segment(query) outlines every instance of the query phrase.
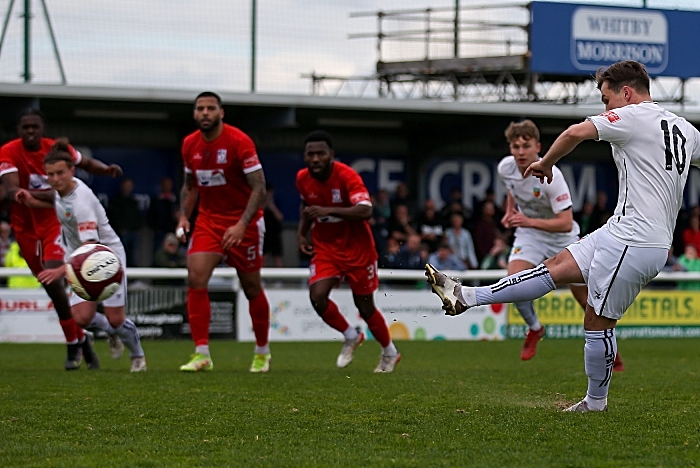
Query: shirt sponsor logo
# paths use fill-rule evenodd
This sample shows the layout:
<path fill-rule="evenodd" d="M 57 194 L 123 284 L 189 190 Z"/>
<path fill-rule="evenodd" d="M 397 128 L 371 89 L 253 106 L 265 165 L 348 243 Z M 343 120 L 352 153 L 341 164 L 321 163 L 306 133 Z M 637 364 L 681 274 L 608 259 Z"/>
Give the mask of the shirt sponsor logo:
<path fill-rule="evenodd" d="M 332 189 L 331 194 L 332 192 L 332 203 L 342 203 L 342 201 L 340 189 Z"/>
<path fill-rule="evenodd" d="M 613 123 L 619 121 L 620 119 L 619 115 L 612 111 L 608 111 L 601 114 L 599 115 L 608 119 L 610 123 Z"/>
<path fill-rule="evenodd" d="M 227 163 L 227 150 L 225 149 L 218 149 L 217 152 L 217 164 L 223 164 Z"/>
<path fill-rule="evenodd" d="M 47 180 L 47 176 L 39 174 L 29 174 L 29 189 L 36 190 L 47 190 L 51 188 Z"/>
<path fill-rule="evenodd" d="M 223 169 L 215 169 L 213 170 L 196 170 L 196 174 L 199 186 L 204 187 L 208 187 L 221 186 L 226 185 L 226 180 Z"/>
<path fill-rule="evenodd" d="M 566 200 L 569 199 L 569 194 L 565 193 L 557 197 L 556 200 L 557 202 L 561 202 Z"/>
<path fill-rule="evenodd" d="M 92 221 L 89 222 L 79 223 L 78 226 L 79 231 L 93 231 L 97 230 L 97 223 Z"/>

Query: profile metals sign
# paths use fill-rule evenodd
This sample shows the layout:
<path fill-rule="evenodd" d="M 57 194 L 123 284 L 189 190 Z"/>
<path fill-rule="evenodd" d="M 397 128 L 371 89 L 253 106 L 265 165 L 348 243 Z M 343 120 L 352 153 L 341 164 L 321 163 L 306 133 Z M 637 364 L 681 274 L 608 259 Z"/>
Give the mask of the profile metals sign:
<path fill-rule="evenodd" d="M 672 76 L 685 79 L 700 76 L 700 63 L 693 54 L 700 38 L 700 12 L 600 6 L 543 2 L 532 2 L 531 8 L 530 50 L 531 54 L 531 71 L 546 74 L 591 76 L 600 68 L 619 61 L 632 60 L 643 63 L 651 76 Z"/>

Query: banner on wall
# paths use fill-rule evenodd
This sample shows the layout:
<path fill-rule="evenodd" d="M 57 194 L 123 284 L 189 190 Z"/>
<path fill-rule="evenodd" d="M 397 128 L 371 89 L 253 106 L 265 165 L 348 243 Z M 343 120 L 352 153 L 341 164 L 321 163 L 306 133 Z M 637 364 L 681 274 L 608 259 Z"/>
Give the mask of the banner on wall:
<path fill-rule="evenodd" d="M 0 289 L 0 342 L 30 342 L 61 343 L 66 341 L 58 321 L 58 317 L 53 307 L 52 302 L 43 289 Z"/>
<path fill-rule="evenodd" d="M 695 291 L 657 290 L 647 290 L 640 293 L 616 327 L 617 338 L 696 337 L 700 336 L 700 292 Z M 540 322 L 547 327 L 547 338 L 584 338 L 583 319 L 584 313 L 569 290 L 557 290 L 535 301 L 535 306 Z M 507 312 L 508 325 L 506 334 L 508 338 L 524 338 L 527 331 L 525 323 L 515 307 L 510 303 Z"/>
<path fill-rule="evenodd" d="M 436 297 L 428 291 L 380 290 L 375 295 L 375 303 L 386 319 L 393 340 L 500 340 L 505 338 L 506 319 L 505 306 L 501 304 L 470 309 L 469 313 L 454 317 L 445 316 Z M 321 341 L 342 340 L 342 335 L 323 322 L 312 308 L 307 290 L 285 290 L 267 289 L 266 293 L 271 307 L 271 320 L 270 341 Z M 351 324 L 362 328 L 367 336 L 372 336 L 358 313 L 349 290 L 342 289 L 333 291 L 332 297 Z M 238 299 L 237 310 L 237 340 L 242 341 L 254 341 L 251 322 L 246 298 L 241 294 Z"/>

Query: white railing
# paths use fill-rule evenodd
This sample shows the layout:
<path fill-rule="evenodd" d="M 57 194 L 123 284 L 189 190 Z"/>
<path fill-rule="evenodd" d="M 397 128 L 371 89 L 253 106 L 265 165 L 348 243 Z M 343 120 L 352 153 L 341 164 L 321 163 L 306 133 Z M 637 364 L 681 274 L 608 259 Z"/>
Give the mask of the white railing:
<path fill-rule="evenodd" d="M 129 279 L 187 279 L 187 268 L 127 268 L 127 275 Z M 284 280 L 307 279 L 309 274 L 308 268 L 263 268 L 261 274 L 264 279 L 277 279 Z M 470 270 L 468 271 L 444 271 L 448 275 L 457 277 L 465 281 L 480 280 L 497 280 L 507 275 L 507 270 Z M 390 269 L 379 269 L 379 280 L 424 280 L 425 278 L 423 270 Z M 662 272 L 652 281 L 657 282 L 675 282 L 700 281 L 700 272 Z M 0 277 L 19 276 L 31 276 L 31 271 L 27 268 L 0 268 Z M 213 274 L 213 278 L 224 278 L 237 279 L 236 270 L 232 268 L 216 268 Z"/>

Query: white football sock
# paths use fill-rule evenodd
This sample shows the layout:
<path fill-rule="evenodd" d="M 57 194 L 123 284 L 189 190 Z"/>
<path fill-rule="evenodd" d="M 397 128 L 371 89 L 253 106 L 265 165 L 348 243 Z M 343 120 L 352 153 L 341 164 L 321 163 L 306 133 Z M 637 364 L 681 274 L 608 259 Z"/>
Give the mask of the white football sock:
<path fill-rule="evenodd" d="M 136 326 L 131 320 L 127 318 L 122 325 L 115 330 L 116 333 L 130 352 L 131 357 L 140 357 L 144 356 L 144 352 L 141 346 L 140 339 Z"/>
<path fill-rule="evenodd" d="M 556 288 L 555 284 L 545 264 L 541 264 L 531 270 L 525 270 L 502 279 L 494 285 L 474 288 L 477 305 L 508 303 L 531 301 L 541 297 Z"/>
<path fill-rule="evenodd" d="M 358 336 L 359 335 L 356 328 L 352 326 L 349 326 L 343 333 L 344 336 L 347 341 L 354 341 Z"/>
<path fill-rule="evenodd" d="M 387 347 L 383 347 L 383 355 L 386 356 L 390 356 L 392 357 L 397 355 L 398 351 L 393 342 L 392 340 Z"/>
<path fill-rule="evenodd" d="M 115 330 L 109 323 L 107 318 L 104 314 L 97 312 L 88 327 L 89 328 L 94 328 L 99 330 L 104 331 L 109 334 L 115 334 Z"/>
<path fill-rule="evenodd" d="M 197 345 L 195 349 L 195 353 L 203 354 L 204 355 L 210 357 L 209 345 Z"/>
<path fill-rule="evenodd" d="M 263 346 L 257 346 L 256 344 L 255 350 L 255 354 L 270 354 L 270 350 L 269 345 L 270 344 Z"/>
<path fill-rule="evenodd" d="M 588 387 L 586 401 L 591 409 L 602 410 L 607 403 L 607 398 L 613 365 L 617 349 L 615 333 L 614 328 L 601 331 L 585 331 L 585 345 L 584 349 L 585 369 L 588 379 Z"/>

